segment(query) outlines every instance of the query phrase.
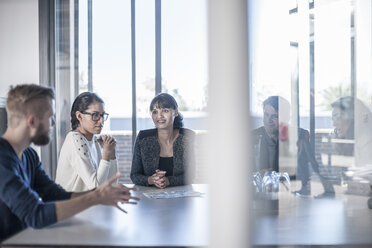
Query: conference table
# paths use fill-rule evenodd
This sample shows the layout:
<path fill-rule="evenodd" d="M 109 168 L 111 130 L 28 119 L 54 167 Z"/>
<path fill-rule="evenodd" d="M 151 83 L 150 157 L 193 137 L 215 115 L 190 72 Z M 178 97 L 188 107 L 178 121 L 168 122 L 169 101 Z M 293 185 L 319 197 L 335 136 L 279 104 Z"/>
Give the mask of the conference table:
<path fill-rule="evenodd" d="M 124 247 L 184 247 L 195 246 L 199 247 L 208 245 L 208 186 L 201 184 L 196 184 L 187 186 L 171 187 L 164 189 L 158 189 L 151 187 L 136 186 L 138 190 L 133 194 L 141 199 L 137 205 L 125 204 L 121 205 L 128 213 L 124 213 L 112 206 L 94 206 L 69 219 L 42 229 L 37 230 L 29 228 L 4 241 L 1 247 Z M 172 198 L 168 199 L 157 199 L 145 197 L 144 193 L 155 192 L 173 192 L 171 191 L 200 192 L 202 196 Z"/>
<path fill-rule="evenodd" d="M 128 213 L 128 215 L 111 206 L 95 206 L 88 209 L 67 220 L 42 229 L 36 230 L 29 228 L 13 236 L 2 243 L 2 247 L 165 247 L 197 247 L 208 246 L 209 242 L 208 211 L 208 185 L 195 184 L 186 186 L 159 189 L 137 186 L 138 190 L 134 194 L 142 199 L 137 205 L 122 205 Z M 369 197 L 345 194 L 345 188 L 337 186 L 335 198 L 315 199 L 311 197 L 297 197 L 289 191 L 281 190 L 278 195 L 279 200 L 277 205 L 272 204 L 262 208 L 255 208 L 252 199 L 250 203 L 252 212 L 250 230 L 250 244 L 254 247 L 300 247 L 304 246 L 319 247 L 372 247 L 372 210 L 367 208 L 367 201 Z M 203 192 L 202 196 L 166 199 L 156 199 L 148 198 L 144 194 L 151 192 L 170 192 L 180 190 Z M 223 223 L 219 228 L 224 229 Z"/>
<path fill-rule="evenodd" d="M 314 197 L 300 197 L 295 195 L 289 191 L 281 191 L 278 196 L 279 200 L 277 208 L 271 207 L 252 209 L 251 230 L 251 241 L 254 246 L 259 247 L 297 247 L 301 246 L 322 247 L 372 247 L 372 210 L 367 207 L 368 196 L 351 195 L 345 193 L 346 187 L 336 186 L 336 196 L 332 198 L 314 199 Z M 321 184 L 311 182 L 319 188 L 318 192 L 322 192 Z"/>

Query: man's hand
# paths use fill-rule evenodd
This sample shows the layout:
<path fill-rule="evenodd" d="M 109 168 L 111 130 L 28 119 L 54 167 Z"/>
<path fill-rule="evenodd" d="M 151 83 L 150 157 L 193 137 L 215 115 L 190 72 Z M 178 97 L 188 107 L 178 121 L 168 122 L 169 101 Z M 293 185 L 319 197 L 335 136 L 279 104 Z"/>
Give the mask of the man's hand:
<path fill-rule="evenodd" d="M 135 190 L 137 189 L 135 188 L 130 188 L 118 183 L 119 184 L 112 185 L 118 178 L 119 180 L 120 175 L 118 172 L 116 175 L 109 179 L 97 188 L 94 192 L 97 196 L 98 204 L 107 205 L 112 205 L 125 212 L 125 211 L 118 206 L 118 202 L 124 203 L 137 204 L 137 201 L 141 200 L 140 199 L 136 197 L 132 197 L 130 191 Z M 130 200 L 134 200 L 135 201 L 130 201 Z"/>
<path fill-rule="evenodd" d="M 116 207 L 125 213 L 125 210 L 121 209 L 118 205 L 119 202 L 124 203 L 136 204 L 140 199 L 136 197 L 132 197 L 130 191 L 137 189 L 135 188 L 130 188 L 126 187 L 121 184 L 111 185 L 121 176 L 118 172 L 116 175 L 109 179 L 104 183 L 94 190 L 83 192 L 78 193 L 74 193 L 70 200 L 57 201 L 55 202 L 57 221 L 60 221 L 70 217 L 92 206 L 99 204 L 107 205 L 111 205 Z"/>

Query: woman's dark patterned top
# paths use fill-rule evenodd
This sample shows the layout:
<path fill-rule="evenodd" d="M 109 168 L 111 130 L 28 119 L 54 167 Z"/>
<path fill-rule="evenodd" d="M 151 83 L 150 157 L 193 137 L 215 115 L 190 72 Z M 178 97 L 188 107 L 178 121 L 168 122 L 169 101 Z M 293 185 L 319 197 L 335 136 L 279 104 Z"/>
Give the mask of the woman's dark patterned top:
<path fill-rule="evenodd" d="M 130 177 L 133 183 L 139 185 L 148 186 L 148 177 L 154 174 L 157 169 L 159 169 L 160 147 L 157 137 L 157 129 L 141 130 L 138 135 L 135 144 Z M 191 183 L 194 177 L 195 171 L 195 153 L 194 148 L 195 132 L 189 129 L 183 128 L 179 128 L 179 135 L 176 139 L 173 145 L 173 175 L 168 177 L 171 186 L 176 186 Z"/>

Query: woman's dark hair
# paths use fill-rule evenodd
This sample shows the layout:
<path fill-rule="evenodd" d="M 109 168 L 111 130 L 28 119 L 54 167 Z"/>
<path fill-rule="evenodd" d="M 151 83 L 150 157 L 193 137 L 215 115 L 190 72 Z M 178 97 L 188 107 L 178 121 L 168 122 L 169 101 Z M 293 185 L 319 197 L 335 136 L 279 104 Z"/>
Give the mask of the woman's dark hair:
<path fill-rule="evenodd" d="M 76 117 L 76 111 L 83 112 L 87 109 L 88 109 L 89 105 L 96 101 L 97 102 L 99 102 L 103 104 L 104 102 L 97 94 L 90 92 L 84 92 L 79 95 L 75 99 L 71 109 L 71 126 L 72 130 L 74 130 L 79 127 L 79 122 Z"/>
<path fill-rule="evenodd" d="M 331 104 L 332 108 L 338 108 L 346 114 L 346 118 L 349 119 L 354 119 L 354 97 L 350 96 L 346 96 L 338 99 L 332 103 Z"/>
<path fill-rule="evenodd" d="M 165 93 L 161 93 L 156 96 L 155 96 L 151 102 L 150 107 L 150 111 L 152 111 L 156 105 L 159 108 L 170 108 L 174 110 L 176 110 L 178 109 L 178 105 L 174 97 L 169 94 Z M 174 129 L 178 129 L 182 127 L 183 127 L 183 117 L 181 113 L 179 111 L 178 114 L 175 118 L 174 120 L 173 127 Z"/>

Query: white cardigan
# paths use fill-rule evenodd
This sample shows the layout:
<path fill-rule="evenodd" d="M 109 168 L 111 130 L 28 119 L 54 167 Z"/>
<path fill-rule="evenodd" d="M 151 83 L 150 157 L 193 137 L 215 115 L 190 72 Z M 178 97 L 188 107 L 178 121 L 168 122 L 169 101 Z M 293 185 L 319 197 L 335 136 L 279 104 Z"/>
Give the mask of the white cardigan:
<path fill-rule="evenodd" d="M 75 192 L 90 190 L 98 186 L 116 174 L 118 170 L 117 159 L 108 161 L 102 159 L 102 151 L 96 137 L 94 135 L 92 141 L 95 143 L 90 146 L 89 142 L 81 133 L 70 131 L 67 135 L 60 152 L 57 169 L 56 178 L 56 183 L 61 185 L 65 190 Z"/>

